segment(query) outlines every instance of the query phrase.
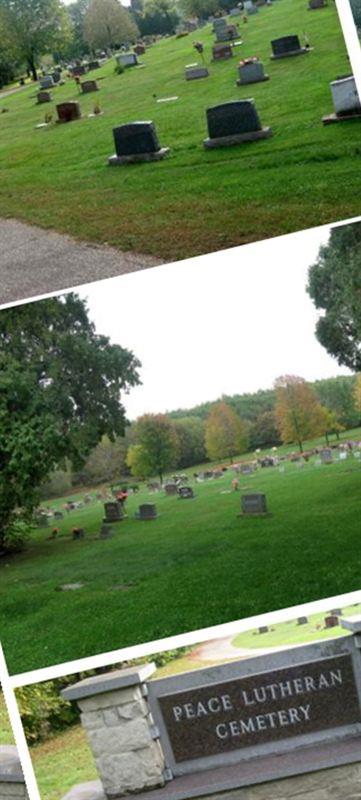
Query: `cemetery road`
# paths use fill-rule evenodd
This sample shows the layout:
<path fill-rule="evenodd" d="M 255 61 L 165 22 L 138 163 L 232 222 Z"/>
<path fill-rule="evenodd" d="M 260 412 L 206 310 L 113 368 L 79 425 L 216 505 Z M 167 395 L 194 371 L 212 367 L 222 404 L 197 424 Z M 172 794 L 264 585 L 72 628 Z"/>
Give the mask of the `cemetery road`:
<path fill-rule="evenodd" d="M 123 274 L 155 266 L 163 262 L 159 259 L 134 253 L 124 253 L 105 245 L 95 245 L 83 242 L 78 242 L 70 237 L 13 220 L 0 219 L 0 303 L 4 304 L 71 287 L 85 283 L 113 277 Z"/>

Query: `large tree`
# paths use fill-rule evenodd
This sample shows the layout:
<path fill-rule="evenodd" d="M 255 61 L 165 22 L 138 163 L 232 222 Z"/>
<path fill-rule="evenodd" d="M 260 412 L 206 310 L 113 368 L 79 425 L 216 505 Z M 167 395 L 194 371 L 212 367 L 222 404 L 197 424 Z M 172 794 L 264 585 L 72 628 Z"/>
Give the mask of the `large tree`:
<path fill-rule="evenodd" d="M 324 313 L 319 317 L 316 327 L 316 337 L 329 353 L 337 359 L 338 363 L 356 371 L 361 371 L 361 222 L 333 227 L 328 243 L 320 249 L 317 261 L 309 270 L 308 292 L 315 304 Z"/>
<path fill-rule="evenodd" d="M 178 440 L 178 450 L 177 467 L 183 469 L 204 462 L 206 458 L 205 441 L 205 432 L 204 423 L 200 418 L 188 416 L 183 419 L 174 420 L 174 424 Z"/>
<path fill-rule="evenodd" d="M 29 520 L 39 498 L 39 488 L 53 470 L 69 462 L 78 470 L 89 454 L 105 434 L 113 441 L 115 435 L 123 435 L 125 424 L 125 411 L 120 395 L 139 383 L 138 369 L 140 365 L 132 352 L 110 342 L 107 337 L 99 335 L 89 319 L 85 303 L 76 294 L 71 293 L 63 297 L 50 299 L 2 311 L 0 318 L 0 545 L 4 546 L 14 525 L 20 519 Z"/>
<path fill-rule="evenodd" d="M 37 69 L 41 55 L 61 49 L 69 39 L 71 30 L 70 20 L 66 10 L 60 0 L 0 0 L 0 12 L 8 37 L 20 60 L 24 60 L 34 80 L 37 80 Z"/>
<path fill-rule="evenodd" d="M 86 41 L 92 49 L 99 48 L 113 48 L 127 42 L 136 40 L 139 32 L 137 27 L 129 13 L 121 4 L 118 0 L 92 0 L 85 14 L 84 21 L 84 37 Z"/>
<path fill-rule="evenodd" d="M 168 469 L 176 466 L 178 454 L 178 440 L 174 424 L 165 414 L 145 414 L 137 419 L 134 425 L 133 432 L 135 443 L 130 449 L 127 459 L 128 466 L 132 468 L 132 473 L 145 477 L 157 474 L 162 482 L 164 474 Z"/>
<path fill-rule="evenodd" d="M 222 401 L 213 406 L 206 421 L 205 430 L 205 443 L 207 455 L 210 460 L 215 460 L 227 458 L 231 459 L 245 450 L 248 444 L 248 431 L 246 425 L 232 408 L 226 402 Z"/>
<path fill-rule="evenodd" d="M 326 428 L 324 407 L 322 407 L 312 387 L 302 377 L 286 375 L 278 378 L 275 383 L 276 399 L 275 416 L 283 443 L 297 443 L 301 452 L 303 451 L 303 442 L 307 439 L 324 433 Z"/>

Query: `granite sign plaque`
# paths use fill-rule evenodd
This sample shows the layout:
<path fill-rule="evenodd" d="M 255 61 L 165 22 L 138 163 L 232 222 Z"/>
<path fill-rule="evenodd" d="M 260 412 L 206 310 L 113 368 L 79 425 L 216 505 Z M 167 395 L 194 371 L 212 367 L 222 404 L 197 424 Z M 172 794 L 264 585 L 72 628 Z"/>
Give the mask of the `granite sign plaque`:
<path fill-rule="evenodd" d="M 179 763 L 195 759 L 216 756 L 251 746 L 268 744 L 291 738 L 361 723 L 361 712 L 351 655 L 346 654 L 283 668 L 164 695 L 158 698 L 161 712 L 169 739 L 175 762 Z"/>

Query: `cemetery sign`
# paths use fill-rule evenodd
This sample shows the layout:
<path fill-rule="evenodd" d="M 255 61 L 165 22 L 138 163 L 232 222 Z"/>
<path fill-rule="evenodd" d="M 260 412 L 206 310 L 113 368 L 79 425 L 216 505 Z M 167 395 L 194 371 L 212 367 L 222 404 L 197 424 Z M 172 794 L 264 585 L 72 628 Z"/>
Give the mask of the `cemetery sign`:
<path fill-rule="evenodd" d="M 174 775 L 197 771 L 267 753 L 282 753 L 292 748 L 353 734 L 361 729 L 361 656 L 352 637 L 332 641 L 303 647 L 211 668 L 150 682 L 149 687 L 149 699 L 154 717 L 160 732 L 168 763 Z"/>

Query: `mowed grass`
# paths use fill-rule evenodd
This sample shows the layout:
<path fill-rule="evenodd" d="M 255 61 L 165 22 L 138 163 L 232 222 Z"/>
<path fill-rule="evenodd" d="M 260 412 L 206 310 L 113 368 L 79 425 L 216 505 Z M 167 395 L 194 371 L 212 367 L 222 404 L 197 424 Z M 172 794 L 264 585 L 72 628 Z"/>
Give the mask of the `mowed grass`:
<path fill-rule="evenodd" d="M 359 171 L 361 159 L 360 120 L 323 127 L 321 117 L 333 111 L 329 82 L 351 70 L 334 2 L 319 11 L 307 11 L 307 0 L 277 0 L 272 7 L 262 7 L 259 13 L 250 17 L 247 26 L 239 21 L 244 44 L 235 48 L 235 57 L 227 62 L 210 63 L 213 36 L 210 25 L 182 39 L 165 39 L 150 48 L 141 59 L 146 67 L 128 70 L 121 76 L 114 75 L 114 59 L 90 76 L 99 80 L 100 92 L 79 97 L 74 81 L 53 90 L 53 104 L 36 105 L 33 85 L 0 102 L 9 112 L 0 115 L 0 216 L 16 218 L 74 235 L 79 238 L 175 260 L 359 215 Z M 208 106 L 253 96 L 263 125 L 272 127 L 274 138 L 206 152 L 202 143 L 207 134 L 205 111 Z M 171 147 L 171 155 L 163 162 L 133 165 L 126 168 L 108 168 L 107 157 L 114 152 L 112 127 L 138 119 L 155 121 L 162 145 Z M 302 43 L 305 31 L 314 50 L 304 56 L 271 62 L 271 40 L 283 35 L 298 34 Z M 84 117 L 80 122 L 35 130 L 47 111 L 54 111 L 56 102 L 79 99 Z M 238 60 L 255 55 L 263 59 L 270 81 L 240 88 L 236 86 Z M 207 79 L 185 82 L 184 65 L 201 59 L 191 45 L 195 39 L 202 40 L 211 75 Z M 105 115 L 92 120 L 87 117 L 98 101 Z M 179 96 L 176 102 L 156 103 L 157 98 Z"/>
<path fill-rule="evenodd" d="M 50 529 L 34 530 L 26 552 L 2 560 L 0 566 L 1 639 L 12 674 L 171 635 L 353 590 L 360 589 L 361 549 L 360 545 L 361 461 L 350 455 L 346 460 L 318 466 L 314 458 L 302 467 L 287 462 L 284 474 L 276 468 L 262 469 L 252 476 L 240 478 L 240 491 L 262 491 L 266 493 L 271 517 L 239 517 L 241 492 L 230 491 L 233 472 L 229 471 L 220 479 L 193 485 L 197 496 L 192 500 L 183 500 L 160 493 L 153 495 L 144 487 L 137 495 L 130 496 L 127 505 L 128 519 L 114 526 L 115 536 L 107 541 L 98 538 L 103 512 L 103 503 L 97 502 L 73 512 L 57 524 L 61 531 L 57 540 L 48 540 Z M 156 502 L 159 517 L 156 521 L 140 522 L 133 517 L 141 502 Z M 72 526 L 83 526 L 87 533 L 84 541 L 71 541 Z M 60 591 L 61 584 L 84 583 L 82 588 L 70 591 Z M 65 499 L 51 504 L 56 509 Z"/>

